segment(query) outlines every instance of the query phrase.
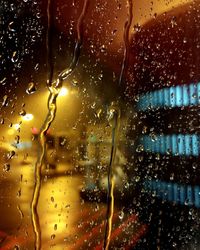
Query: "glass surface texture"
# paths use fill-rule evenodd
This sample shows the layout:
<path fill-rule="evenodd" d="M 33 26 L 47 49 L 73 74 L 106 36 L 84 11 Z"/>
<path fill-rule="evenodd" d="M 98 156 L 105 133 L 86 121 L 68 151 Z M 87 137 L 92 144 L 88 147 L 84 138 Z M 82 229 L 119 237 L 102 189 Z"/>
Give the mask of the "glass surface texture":
<path fill-rule="evenodd" d="M 0 0 L 0 250 L 14 249 L 43 250 L 54 249 L 95 250 L 106 249 L 143 250 L 200 249 L 200 180 L 199 176 L 200 140 L 200 13 L 200 0 L 194 0 L 15 0 Z"/>

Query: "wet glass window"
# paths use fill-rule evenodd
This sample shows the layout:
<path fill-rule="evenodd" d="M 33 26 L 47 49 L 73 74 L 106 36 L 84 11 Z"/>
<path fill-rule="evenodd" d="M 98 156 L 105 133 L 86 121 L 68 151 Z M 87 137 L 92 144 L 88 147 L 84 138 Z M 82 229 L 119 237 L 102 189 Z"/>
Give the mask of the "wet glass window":
<path fill-rule="evenodd" d="M 171 250 L 200 249 L 200 187 L 199 180 L 200 133 L 199 118 L 200 92 L 200 2 L 196 0 L 56 0 L 1 0 L 0 5 L 0 215 L 0 249 L 78 249 Z"/>

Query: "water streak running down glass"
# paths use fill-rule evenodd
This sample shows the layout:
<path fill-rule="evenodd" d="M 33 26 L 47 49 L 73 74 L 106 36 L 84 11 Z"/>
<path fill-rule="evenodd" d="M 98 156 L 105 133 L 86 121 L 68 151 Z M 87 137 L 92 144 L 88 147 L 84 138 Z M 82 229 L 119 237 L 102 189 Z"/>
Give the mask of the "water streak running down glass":
<path fill-rule="evenodd" d="M 40 132 L 39 139 L 40 147 L 40 151 L 35 167 L 35 185 L 34 190 L 31 207 L 32 209 L 32 219 L 35 235 L 36 236 L 35 247 L 37 250 L 41 249 L 41 230 L 37 208 L 40 194 L 41 184 L 41 169 L 43 165 L 44 158 L 46 145 L 45 144 L 45 136 L 53 121 L 55 119 L 57 106 L 56 103 L 57 98 L 62 87 L 63 80 L 67 79 L 68 76 L 72 73 L 76 66 L 78 62 L 80 51 L 82 44 L 82 33 L 84 16 L 85 16 L 89 0 L 84 1 L 83 9 L 79 18 L 77 28 L 77 41 L 75 46 L 73 58 L 71 63 L 69 67 L 61 72 L 55 82 L 51 82 L 53 74 L 51 65 L 52 63 L 51 52 L 48 52 L 49 57 L 48 58 L 48 63 L 50 72 L 49 75 L 50 78 L 48 82 L 49 95 L 48 100 L 48 113 L 45 120 Z M 48 7 L 47 11 L 48 15 L 48 20 L 51 19 L 49 8 L 52 5 L 50 0 L 48 2 Z M 49 32 L 50 28 L 49 26 L 51 22 L 48 21 L 48 26 L 47 35 Z M 48 37 L 47 41 L 49 46 L 49 41 L 50 37 Z M 48 50 L 52 49 L 48 46 Z"/>
<path fill-rule="evenodd" d="M 104 245 L 104 249 L 107 250 L 109 249 L 111 235 L 114 210 L 114 181 L 113 170 L 115 162 L 116 153 L 117 145 L 117 139 L 119 130 L 120 116 L 120 110 L 113 104 L 112 103 L 108 111 L 108 120 L 112 129 L 111 147 L 111 151 L 110 160 L 108 167 L 108 184 L 107 205 L 107 209 L 106 220 L 107 218 L 105 232 Z"/>
<path fill-rule="evenodd" d="M 108 119 L 111 124 L 112 130 L 111 149 L 110 162 L 108 166 L 108 184 L 107 205 L 106 226 L 105 230 L 104 245 L 104 249 L 108 250 L 109 248 L 112 229 L 112 224 L 114 209 L 114 184 L 113 169 L 115 162 L 116 151 L 117 145 L 117 139 L 119 127 L 120 119 L 120 111 L 119 107 L 111 107 L 115 104 L 111 104 L 111 106 L 108 112 L 109 114 Z M 133 15 L 133 5 L 131 0 L 129 0 L 128 3 L 128 20 L 125 22 L 124 27 L 124 33 L 123 37 L 124 41 L 124 54 L 119 78 L 118 85 L 121 86 L 124 74 L 126 70 L 126 65 L 128 61 L 129 51 L 129 43 L 130 29 L 132 21 Z"/>
<path fill-rule="evenodd" d="M 130 30 L 132 22 L 133 16 L 133 4 L 132 0 L 128 0 L 128 20 L 125 22 L 124 27 L 123 42 L 124 40 L 124 53 L 123 60 L 121 68 L 121 70 L 119 78 L 119 87 L 122 83 L 123 78 L 125 71 L 126 73 L 126 67 L 127 67 L 129 52 L 130 54 L 129 48 Z"/>

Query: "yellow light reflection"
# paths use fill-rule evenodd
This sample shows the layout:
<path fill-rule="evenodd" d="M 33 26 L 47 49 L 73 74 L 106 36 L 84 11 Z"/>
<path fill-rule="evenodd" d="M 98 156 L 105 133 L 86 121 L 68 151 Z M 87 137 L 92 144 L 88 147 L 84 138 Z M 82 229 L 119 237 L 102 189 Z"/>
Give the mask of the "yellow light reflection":
<path fill-rule="evenodd" d="M 31 114 L 26 114 L 25 117 L 24 115 L 22 119 L 25 121 L 31 121 L 32 120 L 34 116 Z"/>
<path fill-rule="evenodd" d="M 42 235 L 42 245 L 44 249 L 49 249 L 52 244 L 60 246 L 56 249 L 64 249 L 63 245 L 65 245 L 64 238 L 70 237 L 74 240 L 77 230 L 77 225 L 80 219 L 80 213 L 81 207 L 79 193 L 79 187 L 82 181 L 77 178 L 73 178 L 64 176 L 56 179 L 53 181 L 47 181 L 41 190 L 40 197 L 39 208 L 38 212 L 39 212 L 41 226 L 43 234 Z M 59 166 L 57 166 L 57 171 L 59 171 Z M 46 205 L 44 207 L 44 201 Z"/>
<path fill-rule="evenodd" d="M 13 129 L 10 129 L 7 131 L 8 135 L 13 135 L 14 133 Z"/>
<path fill-rule="evenodd" d="M 59 96 L 67 96 L 69 94 L 69 90 L 65 87 L 62 87 L 60 91 Z"/>
<path fill-rule="evenodd" d="M 16 131 L 17 130 L 20 128 L 20 124 L 13 124 L 12 128 L 13 127 Z"/>

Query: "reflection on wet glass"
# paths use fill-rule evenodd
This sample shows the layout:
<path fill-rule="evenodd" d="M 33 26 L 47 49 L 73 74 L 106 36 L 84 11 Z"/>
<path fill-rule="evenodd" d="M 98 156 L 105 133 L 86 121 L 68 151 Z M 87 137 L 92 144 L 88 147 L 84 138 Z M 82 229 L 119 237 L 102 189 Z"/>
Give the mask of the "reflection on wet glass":
<path fill-rule="evenodd" d="M 199 217 L 200 199 L 199 170 L 200 144 L 199 125 L 200 84 L 199 61 L 199 16 L 200 6 L 199 1 L 179 0 L 156 0 L 152 1 L 108 0 L 83 1 L 3 0 L 0 7 L 0 111 L 0 124 L 1 128 L 0 149 L 1 162 L 0 177 L 0 249 L 96 249 L 155 249 L 172 250 L 200 249 Z M 45 120 L 42 129 L 40 123 Z M 33 209 L 30 214 L 30 203 Z M 65 71 L 66 65 L 71 65 Z"/>
<path fill-rule="evenodd" d="M 129 53 L 130 51 L 129 52 L 130 47 L 129 42 L 130 30 L 132 22 L 133 16 L 133 4 L 132 0 L 129 0 L 128 3 L 128 20 L 125 22 L 124 27 L 124 33 L 123 37 L 124 41 L 124 53 L 123 60 L 121 68 L 121 70 L 119 78 L 119 85 L 123 84 L 122 83 L 123 77 L 127 66 Z"/>
<path fill-rule="evenodd" d="M 40 195 L 41 183 L 41 170 L 43 165 L 44 157 L 46 153 L 45 150 L 46 146 L 45 139 L 46 134 L 56 116 L 56 111 L 57 107 L 56 100 L 62 87 L 63 81 L 67 79 L 70 74 L 72 73 L 76 66 L 79 58 L 80 53 L 80 49 L 82 45 L 82 33 L 84 16 L 86 13 L 87 6 L 88 4 L 88 0 L 84 1 L 83 9 L 79 18 L 77 28 L 77 41 L 75 46 L 74 55 L 71 63 L 69 67 L 61 72 L 55 82 L 52 82 L 53 73 L 51 65 L 52 63 L 51 52 L 48 51 L 49 58 L 48 59 L 49 70 L 50 70 L 48 82 L 49 95 L 48 100 L 48 113 L 39 135 L 40 151 L 35 167 L 35 184 L 33 196 L 31 205 L 32 213 L 32 220 L 35 234 L 36 238 L 35 245 L 36 249 L 41 249 L 41 230 L 37 208 Z M 51 7 L 51 1 L 49 0 L 47 8 L 48 17 L 48 29 L 47 34 L 51 28 L 49 25 L 51 24 L 50 20 L 51 20 L 50 12 L 49 8 Z M 52 50 L 51 49 L 48 45 L 48 50 Z M 46 40 L 51 39 L 50 37 Z"/>
<path fill-rule="evenodd" d="M 120 115 L 120 111 L 118 107 L 115 107 L 114 102 L 109 109 L 108 112 L 108 120 L 110 124 L 112 131 L 111 136 L 112 134 L 111 145 L 111 150 L 110 161 L 108 167 L 108 185 L 107 204 L 107 218 L 105 232 L 104 249 L 109 249 L 111 234 L 112 228 L 112 224 L 114 209 L 114 183 L 113 168 L 115 163 L 115 159 L 117 146 L 117 140 L 119 127 Z"/>

